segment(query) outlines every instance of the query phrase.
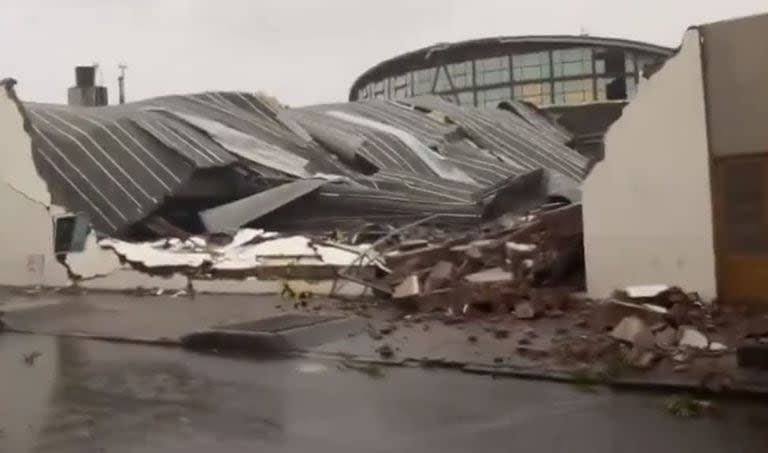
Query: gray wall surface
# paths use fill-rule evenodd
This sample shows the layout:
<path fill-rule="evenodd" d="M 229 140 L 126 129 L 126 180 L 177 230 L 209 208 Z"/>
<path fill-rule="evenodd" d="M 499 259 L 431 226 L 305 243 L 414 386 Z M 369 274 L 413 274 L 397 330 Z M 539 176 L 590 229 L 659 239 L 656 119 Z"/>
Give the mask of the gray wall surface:
<path fill-rule="evenodd" d="M 709 136 L 711 148 L 715 156 L 733 156 L 768 151 L 768 14 L 715 23 L 702 27 L 704 72 L 709 122 Z"/>

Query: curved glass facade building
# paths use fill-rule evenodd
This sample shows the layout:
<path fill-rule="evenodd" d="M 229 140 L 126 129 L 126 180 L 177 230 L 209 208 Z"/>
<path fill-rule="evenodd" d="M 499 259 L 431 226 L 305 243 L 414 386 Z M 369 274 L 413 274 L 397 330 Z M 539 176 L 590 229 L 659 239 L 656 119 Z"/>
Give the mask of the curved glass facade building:
<path fill-rule="evenodd" d="M 641 42 L 585 36 L 523 36 L 484 39 L 437 45 L 407 53 L 385 61 L 368 70 L 356 80 L 349 94 L 349 100 L 372 99 L 395 99 L 427 94 L 440 94 L 462 105 L 492 106 L 503 100 L 513 99 L 527 101 L 541 107 L 578 104 L 601 101 L 630 99 L 634 95 L 639 78 L 644 67 L 661 63 L 673 53 L 673 49 Z"/>

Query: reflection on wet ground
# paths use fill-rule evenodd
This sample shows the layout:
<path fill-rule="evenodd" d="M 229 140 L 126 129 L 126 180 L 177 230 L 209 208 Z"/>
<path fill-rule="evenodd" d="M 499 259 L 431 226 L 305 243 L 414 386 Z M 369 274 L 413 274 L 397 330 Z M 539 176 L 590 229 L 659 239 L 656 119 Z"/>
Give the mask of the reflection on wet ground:
<path fill-rule="evenodd" d="M 720 418 L 677 419 L 664 412 L 664 396 L 643 394 L 584 393 L 566 385 L 488 378 L 457 373 L 416 369 L 388 369 L 376 375 L 309 360 L 253 361 L 192 354 L 174 349 L 110 344 L 92 341 L 6 334 L 0 337 L 0 451 L 17 453 L 70 452 L 247 452 L 258 451 L 369 452 L 437 451 L 638 452 L 763 452 L 768 451 L 768 406 L 764 403 L 726 402 Z"/>

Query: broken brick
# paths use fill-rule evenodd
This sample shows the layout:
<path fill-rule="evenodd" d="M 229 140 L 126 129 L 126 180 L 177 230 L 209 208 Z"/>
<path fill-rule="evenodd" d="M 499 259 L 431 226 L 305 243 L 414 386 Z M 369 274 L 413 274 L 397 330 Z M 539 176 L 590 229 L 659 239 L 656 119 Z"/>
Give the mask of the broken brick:
<path fill-rule="evenodd" d="M 380 356 L 386 359 L 392 358 L 394 355 L 394 351 L 392 347 L 386 344 L 381 346 L 376 349 L 376 352 L 378 352 Z"/>
<path fill-rule="evenodd" d="M 440 261 L 432 268 L 426 279 L 425 286 L 425 290 L 428 292 L 433 290 L 440 289 L 444 287 L 451 282 L 454 266 L 452 262 L 448 261 Z"/>
<path fill-rule="evenodd" d="M 494 331 L 494 337 L 498 339 L 504 339 L 509 337 L 509 331 L 504 329 L 499 329 Z"/>
<path fill-rule="evenodd" d="M 678 329 L 678 344 L 682 347 L 689 347 L 697 349 L 708 349 L 709 341 L 705 335 L 693 327 L 689 326 L 683 326 Z"/>
<path fill-rule="evenodd" d="M 420 294 L 420 286 L 419 279 L 417 275 L 410 275 L 403 280 L 400 284 L 395 287 L 392 297 L 395 299 L 399 299 L 411 297 L 416 296 Z"/>
<path fill-rule="evenodd" d="M 651 349 L 655 344 L 655 339 L 650 329 L 643 320 L 635 316 L 630 316 L 625 318 L 615 327 L 611 333 L 612 338 L 632 344 L 634 348 L 641 351 Z"/>
<path fill-rule="evenodd" d="M 667 326 L 665 328 L 654 333 L 655 343 L 659 348 L 663 349 L 667 349 L 672 348 L 676 345 L 677 341 L 677 330 L 671 327 Z"/>
<path fill-rule="evenodd" d="M 640 369 L 650 369 L 653 365 L 659 358 L 653 351 L 645 351 L 640 354 L 638 358 L 632 362 L 633 366 Z"/>
<path fill-rule="evenodd" d="M 532 319 L 536 317 L 536 312 L 534 308 L 532 303 L 528 301 L 523 301 L 515 304 L 514 313 L 515 317 L 519 319 Z"/>
<path fill-rule="evenodd" d="M 646 324 L 651 325 L 655 324 L 663 320 L 663 314 L 644 306 L 612 299 L 596 304 L 589 316 L 589 323 L 594 330 L 601 331 L 614 328 L 620 321 L 629 316 L 634 316 L 643 320 Z"/>

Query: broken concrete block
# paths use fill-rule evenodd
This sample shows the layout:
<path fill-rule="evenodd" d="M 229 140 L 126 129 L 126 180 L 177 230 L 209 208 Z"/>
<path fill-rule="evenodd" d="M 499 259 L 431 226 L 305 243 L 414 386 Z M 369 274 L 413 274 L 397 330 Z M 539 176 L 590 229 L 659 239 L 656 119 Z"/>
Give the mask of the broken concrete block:
<path fill-rule="evenodd" d="M 443 288 L 451 282 L 454 266 L 452 262 L 448 261 L 439 261 L 432 269 L 426 278 L 425 287 L 425 291 L 430 291 Z"/>
<path fill-rule="evenodd" d="M 465 252 L 465 253 L 467 257 L 477 261 L 481 261 L 483 258 L 483 254 L 481 250 L 477 247 L 470 246 Z"/>
<path fill-rule="evenodd" d="M 639 356 L 632 364 L 634 367 L 642 369 L 648 369 L 652 367 L 654 363 L 659 359 L 658 355 L 652 351 L 645 351 L 639 355 Z"/>
<path fill-rule="evenodd" d="M 669 289 L 669 286 L 664 284 L 658 284 L 654 285 L 636 285 L 625 287 L 622 292 L 630 298 L 636 299 L 637 298 L 653 298 L 657 296 L 661 293 Z"/>
<path fill-rule="evenodd" d="M 677 341 L 677 330 L 668 326 L 664 328 L 655 332 L 655 343 L 659 348 L 663 349 L 667 349 L 672 348 L 676 345 Z"/>
<path fill-rule="evenodd" d="M 509 331 L 504 329 L 499 329 L 494 331 L 494 337 L 497 339 L 504 339 L 509 337 Z"/>
<path fill-rule="evenodd" d="M 620 301 L 613 299 L 606 300 L 608 301 L 599 302 L 591 312 L 589 322 L 591 327 L 596 330 L 602 331 L 614 327 L 625 318 L 629 316 L 634 316 L 643 320 L 646 324 L 651 325 L 655 324 L 663 320 L 663 315 L 659 313 L 641 305 Z"/>
<path fill-rule="evenodd" d="M 376 350 L 380 355 L 383 358 L 388 359 L 393 357 L 394 355 L 394 351 L 392 347 L 386 344 L 377 348 Z"/>
<path fill-rule="evenodd" d="M 531 319 L 535 318 L 536 314 L 535 308 L 531 302 L 527 301 L 523 301 L 518 303 L 515 305 L 514 314 L 516 318 L 521 319 Z"/>
<path fill-rule="evenodd" d="M 465 280 L 472 283 L 484 283 L 507 282 L 513 280 L 513 276 L 511 272 L 506 271 L 498 267 L 497 267 L 464 276 Z"/>
<path fill-rule="evenodd" d="M 411 297 L 416 296 L 420 294 L 420 285 L 418 275 L 410 275 L 403 280 L 394 290 L 393 295 L 393 299 L 399 299 Z"/>
<path fill-rule="evenodd" d="M 466 291 L 462 288 L 443 288 L 445 289 L 436 290 L 420 295 L 415 301 L 414 308 L 422 312 L 429 312 L 441 309 L 451 309 L 455 311 L 459 311 L 463 305 L 462 302 L 468 298 Z"/>
<path fill-rule="evenodd" d="M 534 338 L 538 337 L 538 335 L 535 330 L 531 327 L 526 327 L 522 332 L 525 338 Z"/>
<path fill-rule="evenodd" d="M 642 319 L 636 316 L 630 316 L 625 318 L 615 327 L 611 333 L 612 338 L 632 344 L 635 349 L 640 350 L 644 350 L 651 349 L 655 344 L 655 339 L 650 329 Z"/>
<path fill-rule="evenodd" d="M 505 242 L 505 249 L 508 253 L 510 252 L 523 253 L 529 253 L 535 251 L 537 247 L 535 244 L 525 244 L 513 242 Z"/>
<path fill-rule="evenodd" d="M 678 344 L 682 347 L 688 347 L 698 349 L 708 349 L 709 341 L 705 335 L 693 327 L 689 326 L 681 326 L 678 330 Z"/>
<path fill-rule="evenodd" d="M 713 352 L 723 352 L 727 350 L 727 346 L 722 343 L 716 342 L 712 342 L 709 346 L 709 350 Z"/>
<path fill-rule="evenodd" d="M 688 324 L 690 321 L 690 314 L 689 316 L 690 305 L 685 303 L 676 303 L 668 310 L 667 317 L 670 322 L 677 326 Z"/>

